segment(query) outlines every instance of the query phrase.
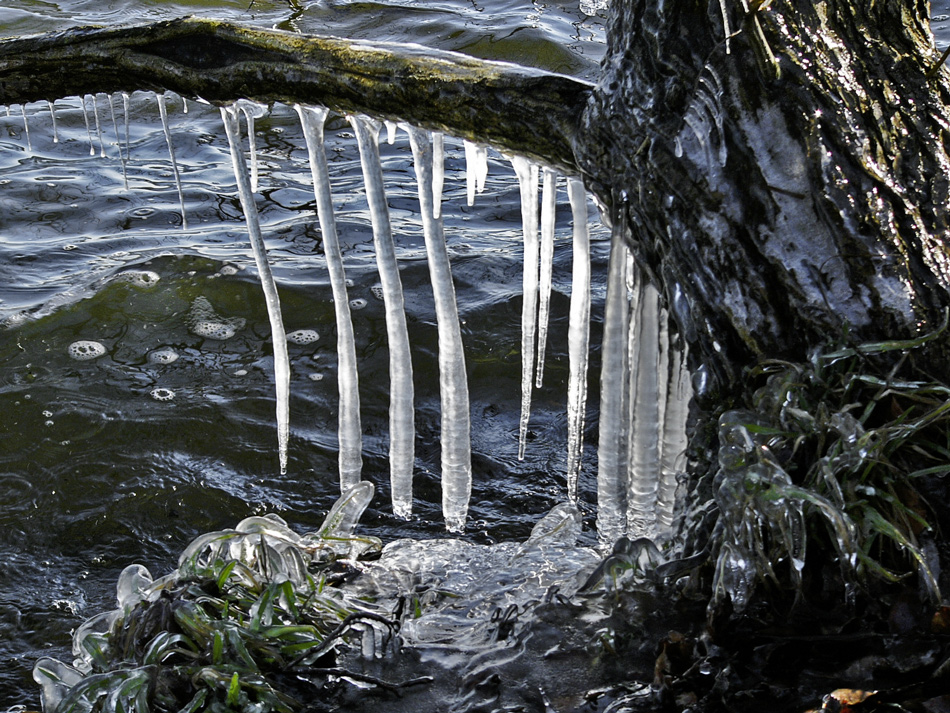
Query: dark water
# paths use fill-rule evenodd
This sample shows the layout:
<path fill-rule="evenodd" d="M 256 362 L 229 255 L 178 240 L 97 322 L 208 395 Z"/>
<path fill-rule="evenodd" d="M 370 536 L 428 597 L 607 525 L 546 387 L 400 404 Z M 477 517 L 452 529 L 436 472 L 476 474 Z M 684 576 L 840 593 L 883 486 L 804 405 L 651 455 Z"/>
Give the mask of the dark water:
<path fill-rule="evenodd" d="M 144 563 L 157 575 L 174 568 L 181 548 L 199 533 L 230 526 L 251 513 L 277 512 L 299 530 L 315 528 L 337 496 L 335 334 L 330 288 L 320 247 L 305 149 L 294 111 L 280 105 L 257 125 L 261 167 L 260 209 L 288 329 L 315 329 L 320 341 L 291 348 L 292 381 L 290 469 L 278 475 L 269 329 L 217 110 L 168 97 L 189 229 L 182 231 L 179 204 L 154 94 L 133 94 L 127 154 L 122 97 L 90 99 L 66 98 L 55 103 L 58 143 L 46 105 L 27 105 L 28 137 L 19 106 L 0 120 L 0 707 L 40 705 L 30 672 L 37 657 L 48 654 L 69 662 L 69 632 L 86 618 L 114 606 L 115 577 L 128 563 Z M 564 498 L 567 300 L 570 290 L 570 217 L 561 185 L 552 323 L 545 387 L 536 393 L 528 458 L 516 461 L 520 368 L 520 210 L 516 183 L 508 161 L 493 153 L 488 188 L 472 208 L 465 206 L 463 147 L 447 144 L 445 218 L 467 352 L 472 404 L 474 487 L 468 533 L 475 543 L 523 538 L 539 515 Z M 415 517 L 408 523 L 393 518 L 388 501 L 387 425 L 388 353 L 358 155 L 348 126 L 339 118 L 330 121 L 328 155 L 351 298 L 366 306 L 353 312 L 360 368 L 365 475 L 378 489 L 362 531 L 384 538 L 441 536 L 435 319 L 407 138 L 401 131 L 394 147 L 383 144 L 383 160 L 413 343 L 417 415 Z M 591 77 L 602 50 L 602 25 L 570 4 L 490 3 L 324 3 L 242 2 L 46 2 L 14 0 L 0 10 L 0 34 L 26 34 L 86 23 L 138 22 L 191 13 L 312 32 L 417 42 Z M 224 342 L 190 334 L 184 319 L 197 298 L 205 298 L 221 316 L 245 318 L 245 328 Z M 96 360 L 75 361 L 67 351 L 75 340 L 97 340 L 108 352 Z M 580 496 L 591 511 L 594 461 L 589 440 Z M 603 274 L 606 251 L 602 228 L 595 239 L 594 274 Z M 596 369 L 593 364 L 588 439 L 595 433 Z M 155 364 L 147 355 L 162 347 L 175 350 L 177 361 Z"/>

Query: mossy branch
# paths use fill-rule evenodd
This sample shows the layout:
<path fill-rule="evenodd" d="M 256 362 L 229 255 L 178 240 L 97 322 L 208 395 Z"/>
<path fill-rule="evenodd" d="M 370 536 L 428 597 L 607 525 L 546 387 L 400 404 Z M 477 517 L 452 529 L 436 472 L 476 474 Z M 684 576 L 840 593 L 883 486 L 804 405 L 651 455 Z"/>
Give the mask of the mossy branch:
<path fill-rule="evenodd" d="M 187 18 L 147 25 L 121 28 L 78 28 L 58 33 L 0 41 L 0 102 L 7 105 L 88 93 L 143 90 L 168 91 L 217 103 L 246 98 L 267 102 L 318 104 L 342 112 L 363 112 L 382 118 L 406 121 L 538 159 L 568 172 L 576 172 L 573 145 L 580 115 L 593 86 L 573 78 L 506 63 L 478 60 L 461 54 L 398 43 L 367 43 L 328 37 L 307 36 L 195 18 Z"/>

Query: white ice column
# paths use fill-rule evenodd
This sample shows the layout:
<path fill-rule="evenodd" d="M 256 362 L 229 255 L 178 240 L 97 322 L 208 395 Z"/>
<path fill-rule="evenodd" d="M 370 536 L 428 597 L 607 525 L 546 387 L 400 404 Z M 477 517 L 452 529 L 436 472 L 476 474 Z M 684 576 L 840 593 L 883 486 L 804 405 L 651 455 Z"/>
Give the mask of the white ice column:
<path fill-rule="evenodd" d="M 164 133 L 167 145 L 180 204 L 182 221 L 182 229 L 187 230 L 187 223 L 184 200 L 180 175 L 174 151 L 167 113 L 164 94 L 156 94 Z M 98 128 L 98 115 L 96 120 Z"/>
<path fill-rule="evenodd" d="M 524 252 L 523 261 L 522 351 L 521 411 L 520 415 L 518 459 L 523 460 L 525 453 L 530 412 L 535 358 L 535 338 L 537 326 L 537 311 L 539 279 L 538 194 L 539 167 L 525 158 L 516 156 L 510 158 L 519 182 L 523 229 Z"/>
<path fill-rule="evenodd" d="M 536 379 L 536 388 L 542 388 L 543 382 L 544 362 L 549 323 L 550 301 L 553 278 L 553 264 L 557 173 L 546 166 L 543 171 L 540 225 L 540 261 L 538 343 Z"/>
<path fill-rule="evenodd" d="M 390 472 L 394 513 L 398 516 L 407 517 L 411 514 L 414 455 L 414 423 L 412 367 L 402 287 L 397 264 L 384 188 L 378 146 L 379 122 L 366 117 L 350 117 L 350 122 L 356 133 L 373 228 L 377 262 L 384 299 L 390 356 Z"/>
<path fill-rule="evenodd" d="M 362 447 L 358 376 L 354 332 L 346 286 L 346 280 L 333 209 L 323 135 L 328 110 L 324 108 L 311 108 L 298 105 L 296 109 L 301 120 L 308 151 L 318 215 L 333 297 L 337 329 L 338 378 L 339 402 L 338 428 L 339 448 L 339 474 L 341 493 L 346 492 L 361 481 Z"/>
<path fill-rule="evenodd" d="M 676 500 L 679 477 L 685 472 L 687 461 L 686 451 L 687 445 L 687 424 L 692 393 L 691 377 L 686 364 L 687 353 L 685 346 L 681 349 L 670 349 L 670 385 L 667 396 L 663 426 L 662 443 L 661 471 L 657 497 L 657 523 L 660 537 L 670 535 L 676 508 Z"/>
<path fill-rule="evenodd" d="M 572 286 L 568 334 L 569 372 L 567 411 L 568 421 L 567 488 L 569 499 L 575 502 L 577 494 L 577 482 L 581 465 L 585 413 L 586 409 L 591 297 L 590 290 L 590 250 L 586 191 L 581 180 L 574 178 L 568 178 L 568 193 L 573 219 L 573 253 Z"/>
<path fill-rule="evenodd" d="M 652 284 L 638 276 L 632 288 L 639 296 L 632 308 L 629 329 L 630 345 L 628 349 L 629 378 L 628 449 L 627 535 L 632 538 L 641 537 L 655 539 L 657 532 L 657 493 L 660 477 L 661 438 L 668 373 L 665 311 L 660 308 L 658 291 Z M 634 265 L 634 273 L 639 271 Z"/>
<path fill-rule="evenodd" d="M 433 215 L 436 219 L 441 217 L 441 206 L 444 183 L 444 134 L 441 132 L 433 132 L 432 136 L 433 152 Z"/>
<path fill-rule="evenodd" d="M 268 262 L 255 201 L 250 186 L 247 167 L 242 148 L 238 110 L 233 107 L 222 107 L 221 112 L 228 140 L 236 182 L 246 221 L 253 253 L 264 293 L 266 306 L 270 323 L 274 354 L 274 361 L 280 473 L 287 471 L 289 434 L 289 397 L 290 367 L 286 336 L 283 324 L 276 284 Z"/>
<path fill-rule="evenodd" d="M 442 499 L 446 528 L 454 532 L 462 532 L 466 521 L 472 483 L 469 397 L 464 353 L 455 292 L 443 228 L 442 220 L 433 217 L 432 170 L 433 160 L 429 134 L 421 129 L 407 125 L 415 166 L 431 282 L 433 289 L 438 328 L 441 411 L 441 431 Z"/>
<path fill-rule="evenodd" d="M 624 240 L 622 222 L 618 220 L 614 225 L 609 259 L 602 353 L 598 454 L 598 511 L 597 526 L 600 542 L 608 548 L 626 532 L 626 468 L 624 395 L 627 377 L 626 359 L 628 328 L 628 304 L 626 278 L 629 251 Z"/>

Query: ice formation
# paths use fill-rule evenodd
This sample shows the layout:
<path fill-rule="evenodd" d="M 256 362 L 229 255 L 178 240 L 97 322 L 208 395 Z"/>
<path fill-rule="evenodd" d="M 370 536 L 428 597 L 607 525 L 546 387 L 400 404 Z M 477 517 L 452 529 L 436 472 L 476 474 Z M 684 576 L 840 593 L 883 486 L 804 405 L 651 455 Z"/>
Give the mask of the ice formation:
<path fill-rule="evenodd" d="M 299 106 L 295 107 L 301 120 L 307 148 L 323 243 L 332 290 L 337 331 L 338 383 L 339 402 L 338 419 L 339 458 L 339 473 L 341 492 L 345 492 L 361 480 L 362 462 L 362 443 L 357 365 L 354 335 L 345 275 L 334 216 L 323 137 L 324 125 L 328 113 L 326 109 Z"/>
<path fill-rule="evenodd" d="M 415 427 L 414 420 L 412 366 L 401 280 L 399 274 L 384 188 L 378 146 L 379 122 L 367 117 L 350 117 L 350 121 L 356 133 L 373 228 L 376 256 L 384 297 L 390 357 L 390 473 L 394 514 L 400 517 L 409 517 L 412 510 L 412 487 Z"/>
<path fill-rule="evenodd" d="M 442 496 L 443 512 L 448 530 L 458 532 L 464 530 L 472 484 L 469 397 L 464 353 L 456 298 L 442 222 L 433 216 L 432 167 L 432 149 L 429 132 L 413 127 L 408 127 L 414 160 L 430 275 L 435 301 L 438 329 L 441 409 L 441 434 Z"/>
<path fill-rule="evenodd" d="M 552 169 L 545 167 L 543 173 L 541 216 L 540 268 L 539 289 L 538 344 L 536 378 L 536 387 L 541 388 L 543 384 L 544 358 L 547 340 L 552 282 L 554 246 L 556 189 L 557 173 Z"/>
<path fill-rule="evenodd" d="M 164 94 L 156 94 L 164 133 L 169 152 L 170 159 L 177 192 L 179 199 L 182 222 L 182 229 L 188 229 L 181 179 L 176 159 L 168 120 L 167 111 Z M 98 126 L 98 115 L 97 117 L 97 128 Z"/>

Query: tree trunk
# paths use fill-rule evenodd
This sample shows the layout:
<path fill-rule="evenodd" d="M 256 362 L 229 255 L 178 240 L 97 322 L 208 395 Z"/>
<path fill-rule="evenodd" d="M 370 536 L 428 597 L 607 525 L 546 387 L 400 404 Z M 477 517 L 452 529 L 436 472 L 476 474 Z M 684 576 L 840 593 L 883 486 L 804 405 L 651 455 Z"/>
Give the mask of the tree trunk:
<path fill-rule="evenodd" d="M 938 60 L 923 1 L 776 0 L 762 3 L 728 0 L 614 0 L 603 75 L 584 116 L 576 151 L 592 189 L 609 203 L 614 219 L 625 222 L 634 254 L 663 289 L 697 366 L 704 363 L 720 387 L 736 387 L 743 366 L 762 356 L 804 358 L 809 349 L 830 339 L 866 340 L 908 338 L 941 325 L 950 300 L 950 258 L 947 241 L 950 174 L 947 70 L 927 74 Z M 938 376 L 950 376 L 950 363 L 933 363 Z"/>

